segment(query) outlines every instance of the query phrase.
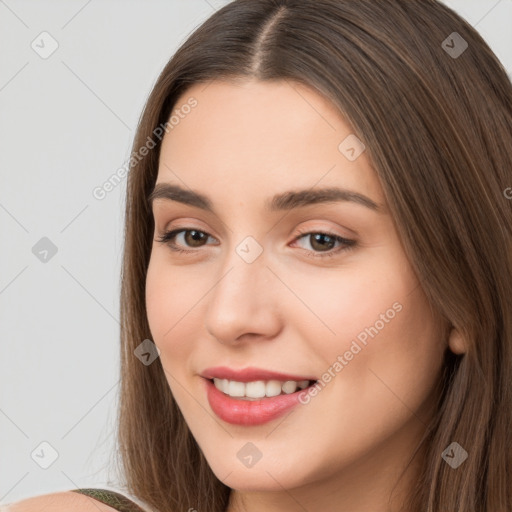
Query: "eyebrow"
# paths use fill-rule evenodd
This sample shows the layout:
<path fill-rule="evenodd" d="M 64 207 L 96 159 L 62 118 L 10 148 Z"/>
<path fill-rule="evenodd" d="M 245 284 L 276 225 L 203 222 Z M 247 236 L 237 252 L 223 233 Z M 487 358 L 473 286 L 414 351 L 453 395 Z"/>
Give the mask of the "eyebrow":
<path fill-rule="evenodd" d="M 278 194 L 265 202 L 265 208 L 271 212 L 290 210 L 315 204 L 338 202 L 352 202 L 366 207 L 376 212 L 382 212 L 383 206 L 378 204 L 368 197 L 362 194 L 342 188 L 334 187 L 299 190 L 293 190 Z M 164 200 L 175 201 L 205 210 L 215 214 L 213 205 L 209 198 L 202 194 L 195 191 L 184 189 L 178 185 L 167 183 L 160 183 L 155 186 L 153 191 L 148 195 L 147 200 L 151 209 L 155 200 Z"/>

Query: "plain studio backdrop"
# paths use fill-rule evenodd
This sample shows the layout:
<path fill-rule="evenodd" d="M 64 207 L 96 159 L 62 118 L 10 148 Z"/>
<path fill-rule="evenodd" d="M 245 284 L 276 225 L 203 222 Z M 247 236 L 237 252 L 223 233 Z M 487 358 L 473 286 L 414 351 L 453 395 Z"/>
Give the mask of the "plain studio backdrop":
<path fill-rule="evenodd" d="M 2 146 L 0 153 L 0 324 L 0 503 L 12 502 L 33 495 L 88 486 L 116 489 L 118 477 L 107 465 L 114 445 L 115 420 L 119 386 L 119 280 L 122 243 L 125 178 L 115 187 L 103 186 L 114 175 L 122 177 L 137 122 L 146 99 L 162 67 L 188 35 L 227 0 L 151 0 L 58 0 L 33 2 L 25 0 L 0 0 L 0 139 Z M 512 0 L 445 0 L 481 33 L 512 76 Z"/>

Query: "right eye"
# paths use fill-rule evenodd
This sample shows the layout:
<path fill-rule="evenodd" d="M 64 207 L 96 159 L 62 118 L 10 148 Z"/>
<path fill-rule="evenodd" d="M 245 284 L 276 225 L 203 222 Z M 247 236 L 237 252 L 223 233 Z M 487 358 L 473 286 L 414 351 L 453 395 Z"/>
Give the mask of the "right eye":
<path fill-rule="evenodd" d="M 201 247 L 203 241 L 206 241 L 210 237 L 213 239 L 208 233 L 192 228 L 181 228 L 172 230 L 166 232 L 157 239 L 158 242 L 168 245 L 172 251 L 181 252 L 196 252 L 192 250 L 180 248 L 176 243 L 177 236 L 183 234 L 182 239 L 183 241 L 181 245 L 185 245 L 187 247 Z"/>

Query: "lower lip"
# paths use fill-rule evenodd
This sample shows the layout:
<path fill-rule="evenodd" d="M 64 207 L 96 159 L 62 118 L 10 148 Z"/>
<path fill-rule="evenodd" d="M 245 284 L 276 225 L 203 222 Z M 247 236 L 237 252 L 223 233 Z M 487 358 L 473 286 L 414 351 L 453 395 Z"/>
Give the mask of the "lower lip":
<path fill-rule="evenodd" d="M 232 398 L 217 389 L 211 380 L 205 379 L 207 391 L 207 397 L 211 408 L 216 415 L 221 419 L 232 424 L 247 426 L 252 426 L 264 424 L 281 416 L 300 403 L 299 398 L 299 394 L 305 390 L 299 390 L 293 393 L 280 395 L 273 397 L 264 398 L 260 400 L 249 400 Z"/>

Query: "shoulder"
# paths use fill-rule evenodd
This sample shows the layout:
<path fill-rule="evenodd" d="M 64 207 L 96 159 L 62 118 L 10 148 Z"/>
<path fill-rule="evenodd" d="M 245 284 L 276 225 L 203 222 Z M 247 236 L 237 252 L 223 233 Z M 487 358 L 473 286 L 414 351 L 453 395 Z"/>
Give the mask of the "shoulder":
<path fill-rule="evenodd" d="M 76 492 L 67 491 L 52 493 L 31 497 L 12 503 L 0 505 L 0 512 L 68 512 L 71 510 L 78 512 L 113 512 L 115 509 L 99 501 L 91 499 L 90 497 Z"/>

